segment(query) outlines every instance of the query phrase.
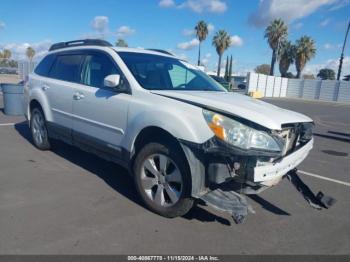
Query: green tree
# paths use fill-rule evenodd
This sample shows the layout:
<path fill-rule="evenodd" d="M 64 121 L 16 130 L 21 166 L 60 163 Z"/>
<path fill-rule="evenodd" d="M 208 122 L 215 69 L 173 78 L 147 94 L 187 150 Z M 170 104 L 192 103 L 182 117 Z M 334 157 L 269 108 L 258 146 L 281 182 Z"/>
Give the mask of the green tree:
<path fill-rule="evenodd" d="M 275 19 L 269 24 L 265 30 L 265 33 L 264 38 L 266 38 L 272 51 L 272 56 L 270 70 L 270 75 L 274 75 L 274 66 L 276 61 L 277 55 L 277 50 L 279 46 L 279 44 L 287 38 L 288 32 L 288 28 L 286 24 L 284 23 L 282 19 Z"/>
<path fill-rule="evenodd" d="M 119 38 L 115 44 L 117 47 L 128 47 L 128 43 L 123 39 Z"/>
<path fill-rule="evenodd" d="M 313 74 L 303 74 L 302 78 L 304 79 L 308 79 L 312 80 L 316 78 L 315 77 Z"/>
<path fill-rule="evenodd" d="M 335 74 L 334 70 L 326 68 L 322 69 L 321 69 L 317 75 L 317 77 L 321 78 L 323 80 L 335 80 Z"/>
<path fill-rule="evenodd" d="M 232 74 L 232 67 L 233 59 L 231 54 L 229 68 L 228 81 L 231 82 Z"/>
<path fill-rule="evenodd" d="M 9 64 L 11 56 L 11 51 L 7 49 L 5 49 L 1 52 L 0 53 L 0 66 L 4 66 L 5 67 L 9 66 Z"/>
<path fill-rule="evenodd" d="M 282 77 L 285 77 L 288 71 L 291 64 L 294 63 L 295 57 L 295 53 L 296 49 L 294 45 L 292 45 L 290 41 L 283 41 L 282 43 L 281 41 L 280 47 L 278 51 L 279 63 L 279 70 L 281 74 Z"/>
<path fill-rule="evenodd" d="M 231 43 L 231 39 L 228 33 L 224 30 L 219 30 L 214 36 L 212 41 L 212 45 L 215 46 L 216 50 L 217 53 L 219 57 L 218 64 L 217 76 L 220 76 L 221 66 L 221 62 L 223 53 L 228 49 Z"/>
<path fill-rule="evenodd" d="M 266 64 L 260 64 L 262 65 L 258 65 L 254 70 L 256 73 L 261 74 L 269 75 L 269 74 L 271 70 L 271 69 L 270 65 Z"/>
<path fill-rule="evenodd" d="M 300 78 L 302 72 L 307 62 L 309 61 L 315 56 L 316 52 L 315 42 L 311 37 L 307 36 L 302 36 L 301 38 L 296 41 L 296 51 L 295 62 L 297 73 L 297 78 Z"/>
<path fill-rule="evenodd" d="M 225 70 L 225 74 L 224 77 L 226 81 L 228 81 L 229 69 L 229 59 L 227 55 Z"/>
<path fill-rule="evenodd" d="M 5 60 L 9 60 L 10 59 L 12 54 L 10 50 L 8 49 L 4 49 L 2 53 L 2 58 L 7 59 Z"/>
<path fill-rule="evenodd" d="M 10 60 L 9 63 L 9 67 L 16 68 L 18 67 L 18 62 L 14 60 Z"/>
<path fill-rule="evenodd" d="M 28 58 L 31 63 L 33 59 L 33 56 L 34 58 L 36 52 L 35 51 L 32 47 L 29 46 L 26 50 L 26 55 Z"/>
<path fill-rule="evenodd" d="M 208 30 L 208 26 L 206 22 L 202 20 L 198 22 L 198 23 L 195 27 L 196 35 L 199 41 L 198 58 L 198 67 L 201 63 L 201 44 L 206 38 L 209 32 Z"/>

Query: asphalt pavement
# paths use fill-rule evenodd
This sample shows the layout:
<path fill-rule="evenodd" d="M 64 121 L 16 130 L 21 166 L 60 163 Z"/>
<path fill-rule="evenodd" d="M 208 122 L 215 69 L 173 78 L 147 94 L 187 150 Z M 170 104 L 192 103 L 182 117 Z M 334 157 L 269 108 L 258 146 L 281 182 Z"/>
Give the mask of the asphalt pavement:
<path fill-rule="evenodd" d="M 257 213 L 250 214 L 244 224 L 235 225 L 229 215 L 212 210 L 207 207 L 197 206 L 186 216 L 173 219 L 167 219 L 154 214 L 143 207 L 136 193 L 132 180 L 121 167 L 70 146 L 59 143 L 53 151 L 40 152 L 32 145 L 28 126 L 22 117 L 8 117 L 0 113 L 0 254 L 258 254 L 350 254 L 350 185 L 350 134 L 350 105 L 287 99 L 267 99 L 271 103 L 306 114 L 315 119 L 315 149 L 300 167 L 300 176 L 314 192 L 321 191 L 337 199 L 337 203 L 329 209 L 317 210 L 310 207 L 303 198 L 286 179 L 277 186 L 262 193 L 257 197 L 248 199 Z"/>

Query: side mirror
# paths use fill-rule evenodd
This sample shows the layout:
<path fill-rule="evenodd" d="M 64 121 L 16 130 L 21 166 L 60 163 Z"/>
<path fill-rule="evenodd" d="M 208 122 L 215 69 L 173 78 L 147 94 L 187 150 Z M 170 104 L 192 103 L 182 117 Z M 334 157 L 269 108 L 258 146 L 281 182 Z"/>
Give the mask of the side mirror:
<path fill-rule="evenodd" d="M 120 75 L 118 74 L 112 74 L 114 75 L 109 75 L 104 78 L 104 86 L 112 88 L 117 88 L 119 86 L 120 82 Z"/>

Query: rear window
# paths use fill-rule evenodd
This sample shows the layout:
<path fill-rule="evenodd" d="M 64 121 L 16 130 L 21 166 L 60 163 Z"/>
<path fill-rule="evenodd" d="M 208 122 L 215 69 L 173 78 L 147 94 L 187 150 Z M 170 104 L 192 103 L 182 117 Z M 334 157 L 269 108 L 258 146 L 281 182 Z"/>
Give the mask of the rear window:
<path fill-rule="evenodd" d="M 41 76 L 48 76 L 50 70 L 54 61 L 54 55 L 48 55 L 39 63 L 35 70 L 35 73 Z"/>
<path fill-rule="evenodd" d="M 51 69 L 49 76 L 53 78 L 65 81 L 74 82 L 78 83 L 79 81 L 80 83 L 80 69 L 83 57 L 82 55 L 61 55 L 56 57 L 56 59 L 54 64 Z"/>

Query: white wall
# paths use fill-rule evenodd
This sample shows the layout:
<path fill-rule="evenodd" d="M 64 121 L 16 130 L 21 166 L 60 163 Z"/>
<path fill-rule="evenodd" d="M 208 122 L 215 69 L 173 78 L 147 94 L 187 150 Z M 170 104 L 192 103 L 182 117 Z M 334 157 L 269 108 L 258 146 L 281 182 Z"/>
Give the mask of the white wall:
<path fill-rule="evenodd" d="M 314 80 L 292 79 L 263 75 L 265 74 L 248 73 L 247 82 L 247 92 L 256 91 L 260 91 L 264 97 L 287 97 L 309 99 L 313 99 L 325 101 L 329 101 L 350 102 L 350 82 L 331 80 Z"/>
<path fill-rule="evenodd" d="M 266 97 L 284 97 L 286 96 L 286 92 L 288 79 L 286 78 L 279 77 L 269 76 L 263 74 L 259 74 L 250 72 L 249 74 L 248 72 L 247 83 L 247 91 L 249 92 L 253 91 L 257 91 L 261 92 L 262 95 Z"/>

